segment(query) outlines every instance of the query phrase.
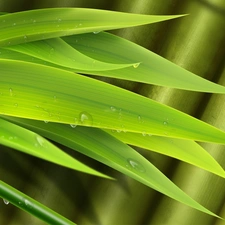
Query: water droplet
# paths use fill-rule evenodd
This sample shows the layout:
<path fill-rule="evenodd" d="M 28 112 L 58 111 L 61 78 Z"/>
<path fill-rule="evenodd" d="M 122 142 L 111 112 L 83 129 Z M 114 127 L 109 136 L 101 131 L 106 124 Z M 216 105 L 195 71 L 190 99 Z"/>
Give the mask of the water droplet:
<path fill-rule="evenodd" d="M 7 206 L 9 203 L 9 201 L 5 199 L 3 199 L 3 201 Z"/>
<path fill-rule="evenodd" d="M 93 122 L 93 118 L 92 117 L 89 113 L 85 112 L 81 112 L 79 116 L 81 123 L 82 124 L 88 126 L 92 126 Z"/>
<path fill-rule="evenodd" d="M 147 135 L 146 132 L 142 132 L 142 136 L 146 136 Z"/>
<path fill-rule="evenodd" d="M 81 22 L 78 26 L 82 26 Z"/>
<path fill-rule="evenodd" d="M 137 63 L 133 64 L 133 66 L 134 68 L 138 68 L 140 64 L 141 63 Z"/>
<path fill-rule="evenodd" d="M 101 32 L 102 31 L 94 31 L 93 34 L 97 34 Z"/>
<path fill-rule="evenodd" d="M 111 105 L 110 110 L 113 112 L 117 111 L 116 110 L 116 108 L 112 106 Z"/>
<path fill-rule="evenodd" d="M 33 23 L 36 23 L 36 20 L 33 20 Z"/>
<path fill-rule="evenodd" d="M 63 20 L 59 18 L 58 21 L 59 22 L 61 22 Z"/>
<path fill-rule="evenodd" d="M 44 123 L 49 123 L 49 121 L 45 120 L 44 119 Z"/>
<path fill-rule="evenodd" d="M 57 97 L 56 96 L 52 97 L 54 98 L 54 102 L 58 101 L 57 100 Z"/>
<path fill-rule="evenodd" d="M 13 96 L 13 89 L 11 88 L 10 87 L 9 92 L 10 96 Z"/>
<path fill-rule="evenodd" d="M 42 137 L 38 135 L 36 137 L 37 144 L 34 145 L 37 147 L 42 147 L 46 148 L 47 147 L 47 143 L 45 139 Z"/>
<path fill-rule="evenodd" d="M 18 105 L 17 102 L 16 104 L 15 102 L 14 107 L 16 107 L 17 109 Z"/>
<path fill-rule="evenodd" d="M 54 54 L 55 51 L 54 48 L 51 48 L 50 50 L 50 54 Z"/>
<path fill-rule="evenodd" d="M 17 25 L 15 24 L 17 23 L 13 23 L 13 26 Z"/>
<path fill-rule="evenodd" d="M 29 208 L 32 208 L 32 204 L 29 200 L 25 199 L 24 200 L 25 205 Z"/>
<path fill-rule="evenodd" d="M 24 37 L 25 43 L 27 40 L 27 36 L 25 34 Z"/>
<path fill-rule="evenodd" d="M 138 161 L 131 159 L 127 159 L 127 160 L 129 164 L 128 166 L 129 166 L 133 167 L 131 168 L 136 170 L 143 173 L 144 171 L 145 173 L 145 169 Z"/>
<path fill-rule="evenodd" d="M 165 126 L 169 124 L 167 123 L 169 122 L 165 121 L 163 123 Z"/>

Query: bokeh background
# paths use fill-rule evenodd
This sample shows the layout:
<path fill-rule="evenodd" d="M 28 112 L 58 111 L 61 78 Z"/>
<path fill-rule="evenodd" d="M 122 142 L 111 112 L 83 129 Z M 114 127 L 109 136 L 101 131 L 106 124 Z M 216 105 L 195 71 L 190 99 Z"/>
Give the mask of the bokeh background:
<path fill-rule="evenodd" d="M 8 183 L 78 224 L 83 225 L 193 225 L 225 225 L 224 221 L 214 218 L 183 205 L 101 164 L 67 148 L 59 146 L 64 150 L 78 159 L 105 173 L 115 177 L 118 181 L 110 181 L 60 167 L 55 165 L 10 149 L 0 145 L 0 179 Z M 160 15 L 183 14 L 188 12 L 189 16 L 169 21 L 132 28 L 116 30 L 111 32 L 130 40 L 158 54 L 196 74 L 212 81 L 225 85 L 225 0 L 219 0 L 113 0 L 107 1 L 101 0 L 0 0 L 0 12 L 12 12 L 51 7 L 83 7 L 136 13 Z M 207 208 L 225 218 L 225 183 L 223 179 L 197 168 L 167 157 L 149 151 L 135 148 L 142 154 L 183 190 Z M 225 97 L 221 95 L 192 92 L 107 78 L 98 78 L 104 81 L 133 91 L 180 110 L 225 130 Z M 38 219 L 24 212 L 10 204 L 6 205 L 0 200 L 0 225 L 40 225 L 45 224 Z M 212 154 L 225 169 L 225 147 L 221 145 L 199 143 Z"/>

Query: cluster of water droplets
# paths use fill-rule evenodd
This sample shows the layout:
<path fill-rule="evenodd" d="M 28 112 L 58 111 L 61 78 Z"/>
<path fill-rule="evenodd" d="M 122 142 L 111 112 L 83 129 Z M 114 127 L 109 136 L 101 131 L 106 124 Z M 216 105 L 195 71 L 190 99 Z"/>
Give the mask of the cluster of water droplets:
<path fill-rule="evenodd" d="M 32 209 L 33 205 L 32 202 L 31 202 L 27 199 L 25 198 L 23 198 L 18 202 L 21 207 L 25 207 L 31 209 Z"/>

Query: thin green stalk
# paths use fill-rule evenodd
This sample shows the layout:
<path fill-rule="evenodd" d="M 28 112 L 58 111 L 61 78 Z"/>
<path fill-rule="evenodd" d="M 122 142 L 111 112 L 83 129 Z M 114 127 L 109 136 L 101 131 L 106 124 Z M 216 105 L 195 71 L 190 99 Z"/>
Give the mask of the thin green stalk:
<path fill-rule="evenodd" d="M 44 221 L 48 224 L 61 225 L 75 225 L 74 223 L 63 217 L 50 209 L 31 198 L 2 181 L 0 181 L 0 197 L 3 198 L 6 204 L 10 203 L 23 210 L 35 216 Z"/>

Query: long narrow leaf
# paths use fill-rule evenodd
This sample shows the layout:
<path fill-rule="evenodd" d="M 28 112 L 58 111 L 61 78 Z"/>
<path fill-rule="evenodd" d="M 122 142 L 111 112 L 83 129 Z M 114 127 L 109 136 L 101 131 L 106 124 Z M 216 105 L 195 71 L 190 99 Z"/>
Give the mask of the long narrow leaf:
<path fill-rule="evenodd" d="M 10 147 L 23 152 L 40 158 L 57 164 L 62 166 L 76 170 L 94 175 L 100 176 L 106 178 L 110 178 L 103 174 L 92 169 L 84 164 L 80 162 L 68 155 L 44 138 L 39 135 L 17 125 L 11 123 L 7 121 L 0 118 L 0 144 Z"/>
<path fill-rule="evenodd" d="M 218 129 L 181 112 L 134 93 L 122 89 L 96 80 L 66 71 L 50 67 L 19 61 L 0 59 L 1 76 L 0 77 L 0 96 L 1 100 L 0 105 L 0 113 L 2 114 L 34 119 L 49 121 L 86 126 L 90 126 L 102 128 L 122 130 L 140 133 L 148 133 L 163 136 L 190 139 L 209 142 L 225 143 L 225 133 Z"/>
<path fill-rule="evenodd" d="M 98 60 L 114 63 L 123 63 L 142 62 L 137 69 L 127 68 L 117 71 L 108 71 L 104 72 L 98 71 L 92 71 L 91 74 L 116 78 L 164 86 L 181 89 L 196 91 L 218 93 L 225 93 L 225 87 L 206 80 L 180 67 L 173 63 L 150 51 L 134 43 L 114 35 L 104 32 L 97 34 L 84 34 L 65 37 L 63 39 L 72 46 L 83 53 Z M 79 72 L 85 72 L 84 70 Z"/>
<path fill-rule="evenodd" d="M 175 158 L 196 166 L 211 172 L 225 178 L 225 172 L 223 169 L 213 157 L 197 143 L 193 141 L 189 140 L 176 139 L 172 138 L 156 136 L 151 136 L 144 134 L 117 132 L 109 130 L 103 130 L 125 143 L 146 149 Z"/>
<path fill-rule="evenodd" d="M 10 118 L 9 119 L 38 133 L 48 138 L 56 141 L 75 150 L 80 152 L 105 164 L 121 172 L 158 191 L 172 198 L 198 210 L 217 217 L 216 215 L 205 208 L 191 198 L 181 190 L 154 166 L 138 153 L 131 148 L 102 130 L 94 128 L 90 128 L 78 126 L 71 131 L 71 128 L 67 125 L 52 123 L 45 124 L 39 121 Z"/>
<path fill-rule="evenodd" d="M 135 64 L 114 64 L 106 63 L 96 60 L 85 55 L 81 53 L 61 39 L 59 38 L 55 38 L 53 39 L 49 39 L 45 40 L 26 43 L 18 45 L 14 45 L 6 48 L 11 50 L 29 55 L 60 66 L 66 67 L 77 70 L 94 71 L 99 70 L 101 71 L 118 69 L 137 65 Z"/>
<path fill-rule="evenodd" d="M 19 208 L 33 215 L 42 220 L 48 224 L 61 225 L 74 225 L 76 224 L 72 222 L 50 209 L 38 202 L 21 192 L 2 181 L 0 179 L 0 197 L 14 205 Z"/>
<path fill-rule="evenodd" d="M 185 15 L 169 16 L 160 16 L 144 15 L 125 13 L 102 10 L 79 8 L 53 8 L 49 9 L 43 9 L 12 13 L 0 16 L 0 28 L 1 32 L 0 39 L 0 47 L 33 41 L 74 34 L 103 31 L 104 30 L 115 29 L 153 23 L 180 17 Z"/>

